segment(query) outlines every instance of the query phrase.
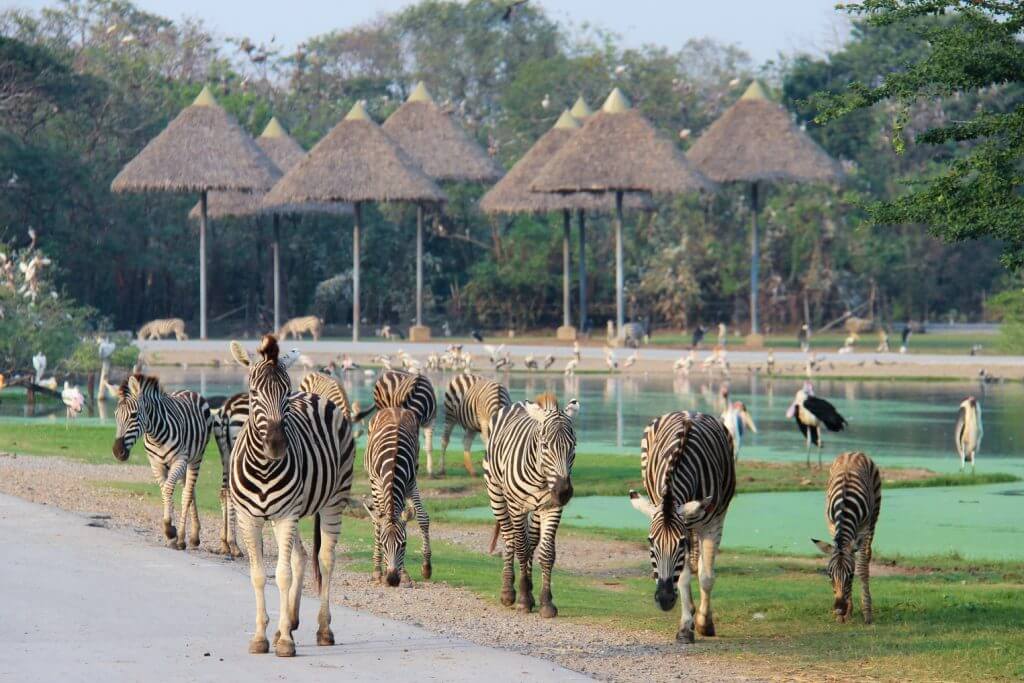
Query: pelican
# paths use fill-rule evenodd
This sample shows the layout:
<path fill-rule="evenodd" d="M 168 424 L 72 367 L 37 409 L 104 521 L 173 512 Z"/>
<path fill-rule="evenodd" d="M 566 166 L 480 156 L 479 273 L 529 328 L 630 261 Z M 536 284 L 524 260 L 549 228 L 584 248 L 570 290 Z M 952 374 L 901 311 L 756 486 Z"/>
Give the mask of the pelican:
<path fill-rule="evenodd" d="M 62 401 L 66 407 L 66 429 L 68 425 L 67 420 L 75 417 L 81 412 L 84 405 L 84 397 L 77 386 L 73 387 L 65 379 L 61 397 Z"/>
<path fill-rule="evenodd" d="M 39 352 L 32 357 L 32 361 L 35 372 L 34 383 L 39 385 L 47 366 L 47 359 L 44 353 Z"/>
<path fill-rule="evenodd" d="M 821 435 L 821 426 L 824 425 L 829 431 L 838 432 L 843 430 L 847 424 L 846 419 L 842 417 L 831 403 L 814 395 L 813 386 L 810 381 L 806 381 L 802 389 L 797 392 L 792 403 L 786 413 L 786 417 L 795 420 L 802 434 L 806 437 L 807 449 L 807 466 L 810 466 L 810 449 L 812 444 L 818 447 L 819 469 L 821 466 L 821 453 L 823 446 Z"/>
<path fill-rule="evenodd" d="M 757 428 L 744 403 L 737 401 L 733 401 L 727 405 L 726 409 L 721 413 L 721 418 L 727 430 L 732 437 L 734 460 L 738 459 L 741 443 L 745 428 L 749 428 L 750 432 L 757 433 Z"/>
<path fill-rule="evenodd" d="M 960 471 L 963 472 L 967 461 L 971 463 L 971 471 L 973 476 L 975 469 L 977 452 L 980 448 L 983 434 L 983 428 L 980 404 L 974 396 L 969 396 L 960 403 L 955 429 L 955 445 L 961 461 Z"/>

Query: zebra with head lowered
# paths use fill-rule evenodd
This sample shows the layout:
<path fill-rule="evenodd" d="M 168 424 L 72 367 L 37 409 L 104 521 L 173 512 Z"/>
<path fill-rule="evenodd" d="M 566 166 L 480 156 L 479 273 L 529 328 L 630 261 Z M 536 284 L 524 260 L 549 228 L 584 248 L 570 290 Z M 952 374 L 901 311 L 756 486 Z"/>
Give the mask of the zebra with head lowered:
<path fill-rule="evenodd" d="M 401 408 L 385 408 L 377 413 L 369 424 L 364 463 L 373 496 L 373 507 L 365 506 L 374 526 L 373 579 L 379 581 L 384 577 L 389 586 L 396 586 L 401 582 L 412 583 L 404 566 L 407 540 L 406 523 L 403 514 L 408 501 L 412 503 L 423 537 L 423 554 L 422 577 L 429 580 L 432 572 L 429 532 L 429 519 L 421 501 L 416 478 L 418 466 L 419 436 L 419 417 L 412 411 Z M 382 574 L 381 565 L 387 572 Z"/>
<path fill-rule="evenodd" d="M 200 522 L 194 497 L 194 490 L 213 421 L 208 403 L 200 394 L 190 391 L 164 392 L 157 378 L 137 374 L 131 376 L 121 385 L 115 415 L 117 428 L 112 450 L 114 458 L 125 462 L 140 434 L 144 434 L 145 448 L 155 479 L 162 492 L 164 532 L 170 548 L 185 549 L 186 516 L 190 517 L 189 543 L 192 548 L 199 545 Z M 174 487 L 183 477 L 182 506 L 178 528 L 173 523 Z"/>
<path fill-rule="evenodd" d="M 276 579 L 281 601 L 279 625 L 274 644 L 277 656 L 295 656 L 292 631 L 297 629 L 305 555 L 297 527 L 301 517 L 314 516 L 313 549 L 313 573 L 320 600 L 318 645 L 333 645 L 334 635 L 330 628 L 329 591 L 336 542 L 340 531 L 342 510 L 347 504 L 352 483 L 355 448 L 349 423 L 334 403 L 315 394 L 292 391 L 288 370 L 299 354 L 280 355 L 276 338 L 267 334 L 259 347 L 260 358 L 251 357 L 237 341 L 230 344 L 233 358 L 248 369 L 250 415 L 232 448 L 230 490 L 250 562 L 251 578 L 257 601 L 256 631 L 250 645 L 250 652 L 256 654 L 268 652 L 262 534 L 265 521 L 272 521 L 278 548 Z"/>
<path fill-rule="evenodd" d="M 427 473 L 433 472 L 432 457 L 432 437 L 437 408 L 437 401 L 433 386 L 428 378 L 422 375 L 396 370 L 387 370 L 380 375 L 374 385 L 373 392 L 374 405 L 363 412 L 357 414 L 354 420 L 359 421 L 372 411 L 387 408 L 400 407 L 412 411 L 417 417 L 419 426 L 423 431 L 427 462 Z"/>
<path fill-rule="evenodd" d="M 471 449 L 474 436 L 480 433 L 486 450 L 490 429 L 490 420 L 497 411 L 511 404 L 508 390 L 498 382 L 477 375 L 459 374 L 450 383 L 444 395 L 445 415 L 445 425 L 441 441 L 442 451 L 438 475 L 444 475 L 446 450 L 454 427 L 459 424 L 464 430 L 463 446 L 465 467 L 470 476 L 475 476 L 471 455 Z"/>
<path fill-rule="evenodd" d="M 870 457 L 862 452 L 846 452 L 837 457 L 832 463 L 826 488 L 825 517 L 834 543 L 811 539 L 818 549 L 830 556 L 827 571 L 833 585 L 834 595 L 833 609 L 839 623 L 845 622 L 852 614 L 852 582 L 855 572 L 862 580 L 861 602 L 862 612 L 865 623 L 872 623 L 872 605 L 869 584 L 869 567 L 872 553 L 871 546 L 881 506 L 881 481 L 880 472 Z"/>
<path fill-rule="evenodd" d="M 736 486 L 732 441 L 722 422 L 711 415 L 686 412 L 671 412 L 655 419 L 646 427 L 641 442 L 641 470 L 648 498 L 631 489 L 629 494 L 633 506 L 650 518 L 649 540 L 651 560 L 656 582 L 655 601 L 663 611 L 672 610 L 681 591 L 683 596 L 682 615 L 676 640 L 694 643 L 694 629 L 703 636 L 715 636 L 715 631 L 710 601 L 714 582 L 714 560 L 721 538 L 725 516 Z M 690 583 L 694 569 L 698 571 L 701 594 L 700 608 L 695 613 Z"/>
<path fill-rule="evenodd" d="M 514 583 L 514 562 L 518 559 L 520 566 L 519 599 L 517 609 L 528 612 L 534 608 L 532 569 L 534 552 L 539 548 L 539 559 L 542 570 L 541 617 L 554 617 L 558 613 L 551 594 L 551 572 L 555 559 L 555 537 L 563 509 L 572 497 L 571 469 L 575 456 L 576 441 L 573 419 L 579 404 L 573 400 L 571 414 L 561 410 L 556 406 L 543 407 L 525 400 L 502 408 L 492 417 L 483 470 L 491 508 L 505 543 L 501 602 L 508 607 L 517 601 Z"/>

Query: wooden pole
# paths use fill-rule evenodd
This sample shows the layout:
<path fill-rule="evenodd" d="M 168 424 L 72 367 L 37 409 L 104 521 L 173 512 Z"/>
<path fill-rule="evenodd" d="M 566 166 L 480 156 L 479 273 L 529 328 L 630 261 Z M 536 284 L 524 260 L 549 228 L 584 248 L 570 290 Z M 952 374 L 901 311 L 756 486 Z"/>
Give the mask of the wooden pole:
<path fill-rule="evenodd" d="M 203 190 L 200 197 L 201 213 L 199 241 L 200 276 L 200 338 L 203 340 L 207 339 L 207 301 L 206 260 L 205 256 L 206 248 L 207 206 L 207 191 Z"/>
<path fill-rule="evenodd" d="M 281 326 L 280 311 L 280 217 L 276 212 L 273 216 L 273 308 L 274 331 L 279 330 Z"/>
<path fill-rule="evenodd" d="M 623 248 L 623 193 L 620 189 L 616 194 L 615 248 L 616 280 L 616 337 L 621 336 L 624 325 L 624 279 Z"/>
<path fill-rule="evenodd" d="M 578 226 L 579 230 L 579 262 L 578 266 L 579 274 L 579 330 L 581 334 L 586 330 L 587 310 L 587 279 L 585 245 L 585 212 L 581 208 L 577 213 Z"/>
<path fill-rule="evenodd" d="M 758 334 L 759 330 L 758 321 L 758 298 L 759 264 L 760 257 L 758 231 L 758 183 L 754 181 L 751 185 L 750 197 L 752 218 L 751 219 L 751 260 L 750 283 L 750 308 L 751 334 Z"/>
<path fill-rule="evenodd" d="M 565 209 L 563 212 L 563 326 L 567 327 L 571 326 L 571 313 L 570 308 L 571 284 L 570 271 L 571 267 L 570 250 L 571 220 L 571 210 Z"/>
<path fill-rule="evenodd" d="M 358 342 L 359 338 L 360 308 L 360 237 L 361 215 L 361 202 L 354 202 L 353 254 L 353 309 L 352 336 L 353 342 Z"/>
<path fill-rule="evenodd" d="M 423 208 L 422 204 L 417 204 L 417 221 L 416 244 L 416 326 L 422 326 L 423 280 Z"/>

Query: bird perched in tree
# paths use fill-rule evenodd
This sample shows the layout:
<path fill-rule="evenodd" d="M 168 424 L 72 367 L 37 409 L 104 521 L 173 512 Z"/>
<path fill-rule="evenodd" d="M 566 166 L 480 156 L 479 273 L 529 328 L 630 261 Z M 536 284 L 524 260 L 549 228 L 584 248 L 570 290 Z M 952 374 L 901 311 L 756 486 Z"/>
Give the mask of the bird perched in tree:
<path fill-rule="evenodd" d="M 806 439 L 807 449 L 807 466 L 810 466 L 809 452 L 812 444 L 818 447 L 818 464 L 820 469 L 823 444 L 821 436 L 822 425 L 831 432 L 840 432 L 847 426 L 847 421 L 835 408 L 831 403 L 814 395 L 813 385 L 810 381 L 806 381 L 803 386 L 796 394 L 792 403 L 786 413 L 786 417 L 795 420 L 798 427 Z"/>
<path fill-rule="evenodd" d="M 691 349 L 697 349 L 705 336 L 707 329 L 700 325 L 697 325 L 693 332 L 692 337 Z"/>
<path fill-rule="evenodd" d="M 511 21 L 514 17 L 516 12 L 520 6 L 525 4 L 530 0 L 514 0 L 508 3 L 502 11 L 496 16 L 500 16 L 501 20 L 506 23 Z"/>
<path fill-rule="evenodd" d="M 66 429 L 68 425 L 67 420 L 74 418 L 81 412 L 84 405 L 84 397 L 77 386 L 73 387 L 65 379 L 61 397 L 62 401 L 66 407 Z"/>
<path fill-rule="evenodd" d="M 41 352 L 39 352 L 32 357 L 33 366 L 35 370 L 34 383 L 38 385 L 41 382 L 47 366 L 47 357 Z"/>
<path fill-rule="evenodd" d="M 745 428 L 748 428 L 752 433 L 757 433 L 757 428 L 744 403 L 737 401 L 729 402 L 721 415 L 721 419 L 730 435 L 732 436 L 734 460 L 738 459 L 741 443 Z"/>
<path fill-rule="evenodd" d="M 960 403 L 955 429 L 955 444 L 961 462 L 960 471 L 964 471 L 966 461 L 970 461 L 972 474 L 975 470 L 977 452 L 980 448 L 983 432 L 981 409 L 980 405 L 974 396 L 969 396 Z"/>

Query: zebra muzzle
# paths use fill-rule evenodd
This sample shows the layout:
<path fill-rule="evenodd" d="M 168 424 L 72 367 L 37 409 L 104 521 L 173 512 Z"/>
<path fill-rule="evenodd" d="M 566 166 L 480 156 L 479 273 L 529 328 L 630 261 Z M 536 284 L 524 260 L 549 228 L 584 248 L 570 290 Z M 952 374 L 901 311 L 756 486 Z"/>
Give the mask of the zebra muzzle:
<path fill-rule="evenodd" d="M 266 429 L 266 436 L 264 450 L 266 457 L 273 459 L 281 459 L 286 455 L 287 445 L 282 421 L 269 422 Z"/>
<path fill-rule="evenodd" d="M 676 589 L 673 583 L 666 581 L 658 580 L 655 594 L 655 601 L 662 611 L 669 611 L 675 606 L 678 596 Z"/>
<path fill-rule="evenodd" d="M 124 438 L 116 438 L 113 444 L 112 455 L 119 461 L 126 461 L 129 456 L 129 452 L 125 447 Z"/>
<path fill-rule="evenodd" d="M 400 582 L 400 574 L 397 569 L 393 569 L 387 572 L 386 581 L 389 587 L 397 587 Z"/>
<path fill-rule="evenodd" d="M 570 501 L 573 495 L 573 488 L 571 481 L 568 477 L 564 478 L 561 477 L 556 479 L 552 487 L 552 494 L 557 501 L 559 506 L 564 506 Z"/>

